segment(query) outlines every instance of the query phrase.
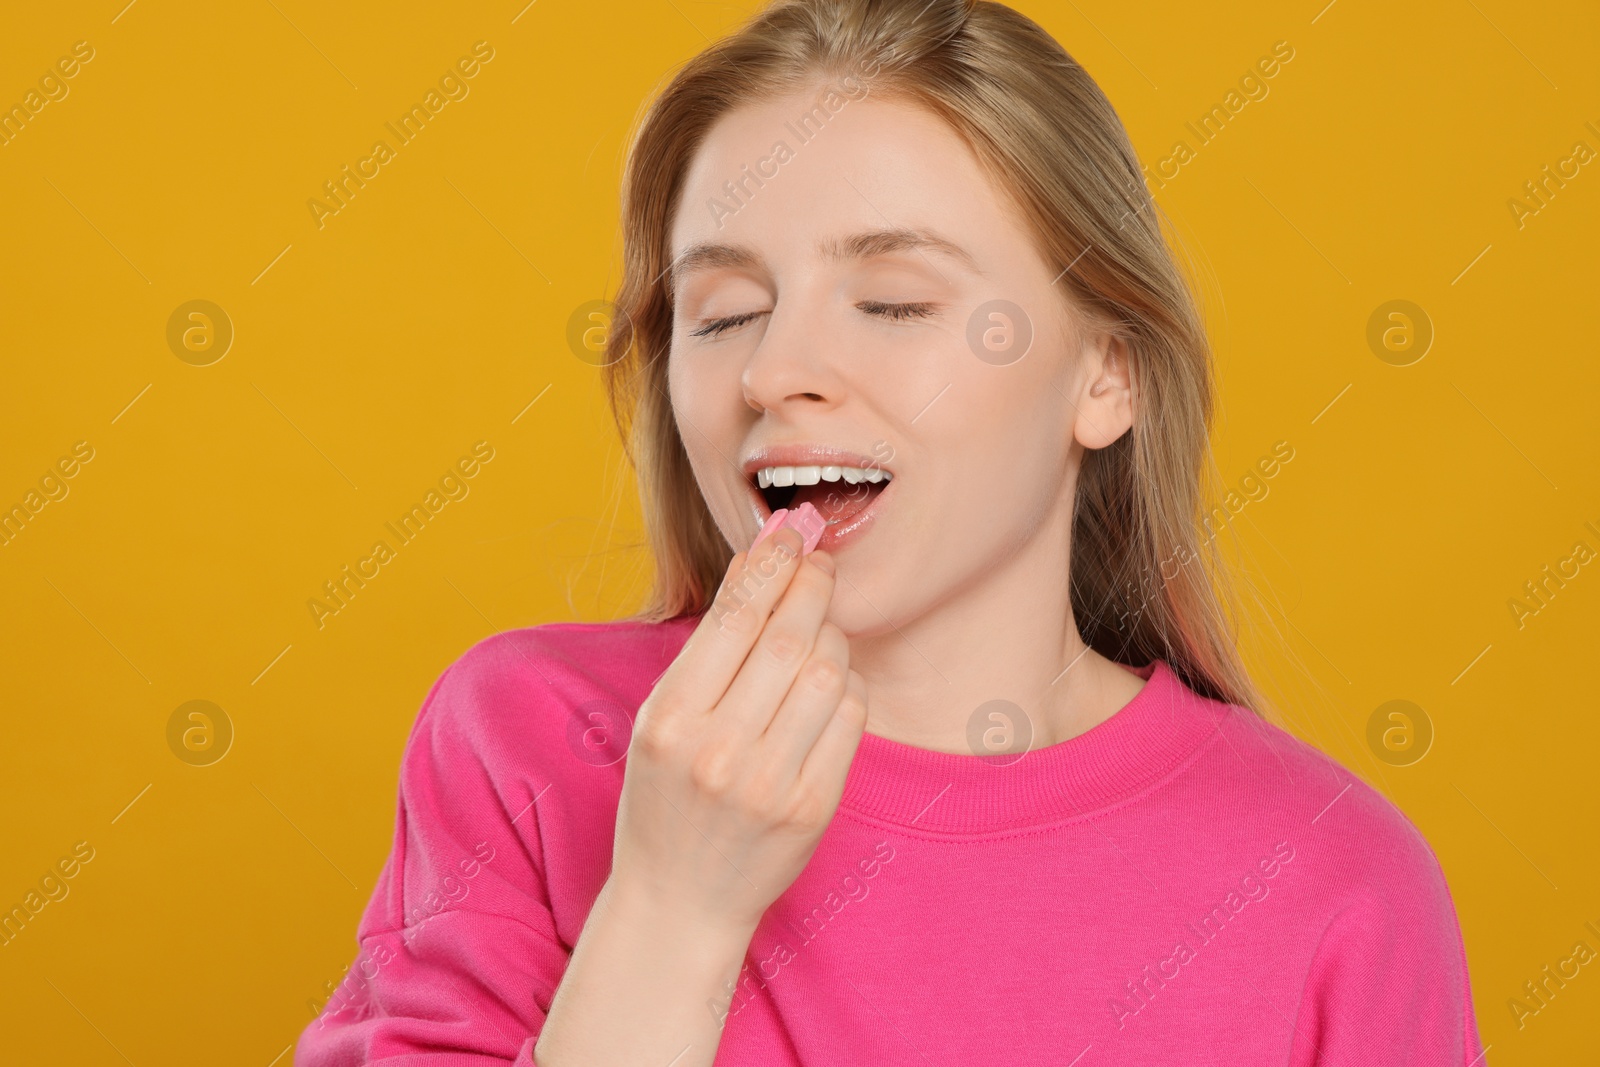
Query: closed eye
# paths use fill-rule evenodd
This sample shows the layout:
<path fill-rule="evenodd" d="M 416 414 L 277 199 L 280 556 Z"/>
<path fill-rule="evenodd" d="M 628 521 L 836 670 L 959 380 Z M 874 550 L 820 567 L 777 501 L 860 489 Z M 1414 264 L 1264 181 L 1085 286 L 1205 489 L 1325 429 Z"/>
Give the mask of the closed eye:
<path fill-rule="evenodd" d="M 868 314 L 894 321 L 905 321 L 916 318 L 924 318 L 937 312 L 940 306 L 927 302 L 893 303 L 874 301 L 860 301 L 855 307 Z M 766 312 L 748 312 L 708 321 L 689 334 L 693 337 L 714 336 L 743 325 Z"/>
<path fill-rule="evenodd" d="M 737 315 L 711 320 L 705 323 L 699 328 L 691 332 L 689 336 L 696 337 L 713 336 L 746 323 L 766 312 L 748 312 Z"/>
<path fill-rule="evenodd" d="M 938 305 L 927 302 L 897 303 L 887 303 L 875 301 L 861 301 L 856 307 L 864 312 L 894 321 L 904 321 L 915 318 L 923 318 L 933 314 L 940 309 Z"/>

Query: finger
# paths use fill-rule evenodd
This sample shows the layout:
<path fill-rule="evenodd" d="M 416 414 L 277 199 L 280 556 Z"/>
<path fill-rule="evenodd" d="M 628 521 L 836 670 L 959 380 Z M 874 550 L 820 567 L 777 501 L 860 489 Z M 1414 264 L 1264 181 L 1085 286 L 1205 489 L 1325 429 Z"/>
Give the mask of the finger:
<path fill-rule="evenodd" d="M 845 695 L 826 724 L 801 769 L 799 776 L 801 786 L 812 790 L 836 804 L 842 796 L 849 770 L 864 733 L 868 712 L 868 693 L 865 681 L 853 668 L 850 672 Z"/>
<path fill-rule="evenodd" d="M 785 781 L 797 779 L 804 763 L 846 693 L 850 677 L 848 640 L 837 626 L 825 621 L 820 628 L 810 657 L 798 675 L 761 739 L 774 766 L 779 768 Z"/>
<path fill-rule="evenodd" d="M 798 531 L 785 527 L 748 552 L 735 555 L 712 604 L 658 683 L 658 688 L 689 697 L 704 710 L 712 709 L 726 692 L 762 630 L 774 606 L 799 567 L 803 541 Z"/>
<path fill-rule="evenodd" d="M 739 671 L 713 713 L 719 727 L 752 743 L 764 732 L 810 655 L 833 594 L 834 578 L 827 565 L 816 565 L 808 559 L 802 562 Z"/>

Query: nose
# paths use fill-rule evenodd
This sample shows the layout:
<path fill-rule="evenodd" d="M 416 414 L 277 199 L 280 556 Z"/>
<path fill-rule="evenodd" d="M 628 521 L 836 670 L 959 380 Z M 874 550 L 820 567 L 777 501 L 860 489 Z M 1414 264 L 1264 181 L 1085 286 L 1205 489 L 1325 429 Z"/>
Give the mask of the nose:
<path fill-rule="evenodd" d="M 746 403 L 758 412 L 776 412 L 818 405 L 835 405 L 842 397 L 843 387 L 830 357 L 836 346 L 826 332 L 824 312 L 805 309 L 792 300 L 787 307 L 780 300 L 768 318 L 761 340 L 746 361 L 740 378 Z"/>

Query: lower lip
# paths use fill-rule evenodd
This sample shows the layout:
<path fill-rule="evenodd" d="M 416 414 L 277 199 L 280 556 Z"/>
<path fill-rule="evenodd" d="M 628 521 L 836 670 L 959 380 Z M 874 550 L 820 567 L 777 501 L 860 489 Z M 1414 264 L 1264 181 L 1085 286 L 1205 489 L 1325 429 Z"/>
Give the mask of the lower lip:
<path fill-rule="evenodd" d="M 891 478 L 873 498 L 869 505 L 847 519 L 826 526 L 815 548 L 834 553 L 857 542 L 872 528 L 883 509 L 885 499 L 892 493 L 895 482 Z M 764 525 L 772 513 L 759 489 L 751 484 L 750 489 L 755 498 L 755 509 L 758 525 Z"/>

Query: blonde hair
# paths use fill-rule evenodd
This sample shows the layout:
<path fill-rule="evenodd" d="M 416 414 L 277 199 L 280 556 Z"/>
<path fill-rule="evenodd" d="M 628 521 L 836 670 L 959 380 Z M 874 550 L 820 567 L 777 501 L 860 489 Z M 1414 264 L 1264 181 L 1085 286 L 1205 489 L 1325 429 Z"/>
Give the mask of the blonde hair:
<path fill-rule="evenodd" d="M 1070 600 L 1083 641 L 1111 660 L 1140 666 L 1158 658 L 1200 694 L 1259 710 L 1261 705 L 1234 641 L 1231 591 L 1212 538 L 1197 538 L 1213 399 L 1210 349 L 1195 302 L 1166 243 L 1135 153 L 1116 112 L 1092 78 L 1037 24 L 1003 4 L 970 0 L 777 0 L 689 61 L 642 113 L 626 161 L 622 194 L 623 272 L 607 342 L 605 379 L 612 411 L 639 482 L 647 538 L 657 566 L 652 589 L 636 620 L 659 621 L 706 610 L 733 555 L 698 489 L 667 395 L 666 369 L 673 319 L 668 238 L 687 166 L 714 122 L 734 108 L 802 89 L 822 79 L 865 79 L 874 91 L 920 104 L 955 128 L 1026 219 L 1084 329 L 1108 332 L 1126 343 L 1135 390 L 1135 425 L 1112 445 L 1084 453 L 1076 495 L 1070 560 Z"/>

